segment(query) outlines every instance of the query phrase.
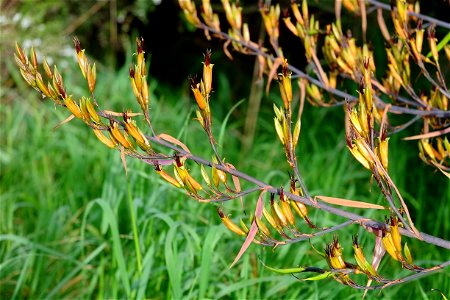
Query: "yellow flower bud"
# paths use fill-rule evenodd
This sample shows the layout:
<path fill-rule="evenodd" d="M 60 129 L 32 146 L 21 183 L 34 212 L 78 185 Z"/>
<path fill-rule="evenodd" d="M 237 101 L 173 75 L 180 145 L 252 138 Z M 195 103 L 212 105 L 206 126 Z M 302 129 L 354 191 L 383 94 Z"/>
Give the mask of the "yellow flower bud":
<path fill-rule="evenodd" d="M 206 96 L 210 94 L 212 89 L 212 70 L 214 65 L 212 64 L 211 63 L 211 51 L 207 50 L 205 55 L 205 59 L 203 63 L 203 80 L 205 92 Z"/>
<path fill-rule="evenodd" d="M 80 119 L 84 118 L 83 117 L 83 116 L 78 105 L 74 102 L 70 96 L 65 98 L 64 99 L 64 103 L 65 105 L 74 116 Z"/>
<path fill-rule="evenodd" d="M 110 139 L 103 134 L 101 130 L 95 129 L 93 129 L 94 132 L 97 137 L 102 143 L 111 148 L 115 148 L 117 147 L 117 143 L 113 140 Z"/>

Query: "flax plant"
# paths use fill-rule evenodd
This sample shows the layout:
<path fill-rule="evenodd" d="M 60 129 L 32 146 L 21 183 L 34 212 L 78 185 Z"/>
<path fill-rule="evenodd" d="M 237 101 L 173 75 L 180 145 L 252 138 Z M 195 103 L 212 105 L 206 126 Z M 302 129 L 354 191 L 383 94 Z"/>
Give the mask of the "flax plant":
<path fill-rule="evenodd" d="M 277 80 L 281 101 L 274 100 L 274 139 L 278 138 L 292 173 L 289 177 L 289 188 L 272 185 L 240 171 L 217 152 L 215 135 L 212 124 L 214 94 L 212 53 L 208 50 L 204 55 L 202 75 L 191 77 L 190 87 L 197 107 L 196 118 L 211 146 L 211 160 L 198 157 L 181 141 L 165 133 L 156 134 L 149 109 L 150 103 L 143 38 L 137 38 L 136 64 L 129 68 L 130 86 L 140 108 L 139 112 L 130 111 L 114 112 L 100 106 L 95 94 L 96 76 L 95 64 L 89 61 L 76 38 L 74 44 L 81 72 L 87 83 L 90 96 L 78 98 L 65 88 L 64 81 L 56 66 L 51 68 L 46 60 L 39 64 L 34 48 L 27 54 L 17 43 L 15 58 L 20 72 L 27 83 L 55 105 L 67 110 L 70 115 L 65 122 L 75 119 L 91 128 L 95 136 L 106 146 L 119 152 L 126 170 L 126 155 L 154 166 L 157 175 L 198 202 L 212 203 L 217 206 L 218 217 L 229 230 L 245 240 L 232 265 L 236 263 L 251 243 L 274 248 L 311 239 L 331 233 L 336 234 L 321 252 L 311 243 L 311 247 L 323 260 L 325 267 L 310 266 L 284 269 L 267 268 L 282 273 L 318 273 L 299 280 L 318 280 L 330 278 L 356 289 L 380 289 L 394 285 L 402 284 L 450 265 L 450 260 L 431 267 L 420 266 L 414 262 L 413 256 L 420 257 L 419 249 L 410 249 L 403 239 L 408 237 L 450 250 L 450 242 L 419 231 L 415 226 L 407 205 L 389 174 L 389 135 L 408 126 L 411 122 L 399 127 L 390 125 L 389 113 L 400 113 L 413 116 L 413 121 L 423 120 L 423 133 L 413 138 L 419 139 L 420 157 L 446 174 L 449 167 L 449 142 L 446 136 L 449 126 L 448 93 L 441 67 L 442 49 L 448 49 L 447 44 L 439 48 L 432 29 L 427 30 L 431 57 L 422 53 L 423 29 L 416 6 L 407 6 L 401 0 L 390 10 L 397 40 L 390 39 L 386 28 L 381 28 L 388 39 L 387 53 L 389 62 L 386 78 L 382 83 L 374 77 L 375 65 L 372 51 L 366 43 L 358 46 L 355 38 L 343 32 L 340 16 L 341 6 L 361 15 L 364 28 L 367 6 L 375 8 L 379 12 L 386 8 L 376 1 L 336 1 L 336 21 L 321 29 L 319 22 L 309 11 L 306 0 L 299 6 L 293 1 L 280 23 L 280 5 L 260 6 L 261 16 L 269 41 L 266 47 L 252 40 L 240 6 L 227 0 L 222 0 L 228 32 L 224 32 L 217 13 L 206 0 L 198 8 L 193 1 L 184 0 L 179 3 L 187 21 L 205 31 L 206 37 L 224 39 L 224 51 L 229 55 L 228 46 L 239 52 L 257 56 L 267 77 L 268 87 L 273 80 Z M 314 105 L 324 106 L 345 104 L 345 125 L 347 146 L 352 155 L 372 176 L 383 195 L 384 205 L 310 194 L 298 167 L 297 147 L 301 134 L 301 110 L 294 112 L 293 81 L 299 85 L 301 103 L 307 100 Z M 283 24 L 304 44 L 306 57 L 315 75 L 306 74 L 288 63 L 279 40 L 279 24 Z M 350 231 L 350 224 L 357 224 L 364 228 L 367 236 L 375 241 L 373 259 L 365 255 L 362 244 L 355 235 L 351 241 L 339 237 L 337 232 L 343 229 Z M 254 194 L 258 195 L 253 211 L 238 220 L 226 213 L 224 202 L 239 200 L 243 208 L 245 203 L 251 202 Z M 418 95 L 411 83 L 410 63 L 416 63 L 432 87 L 431 93 Z M 398 268 L 407 270 L 409 275 L 388 279 L 380 269 L 380 261 L 385 258 L 397 263 Z M 318 218 L 311 217 L 311 210 L 317 215 L 328 214 L 344 217 L 347 221 L 331 227 L 325 227 Z M 354 207 L 370 210 L 383 210 L 387 217 L 383 222 L 353 213 Z M 359 89 L 353 96 L 338 89 L 340 80 L 349 78 L 359 83 Z M 350 257 L 343 251 L 344 247 L 353 247 L 355 263 L 349 261 Z M 141 270 L 139 247 L 136 242 L 139 266 Z M 145 119 L 144 126 L 138 121 L 141 114 Z M 417 22 L 417 30 L 409 27 Z M 323 96 L 324 92 L 330 94 L 329 99 Z M 326 62 L 320 58 L 320 49 Z M 431 75 L 429 69 L 433 69 L 436 75 Z"/>

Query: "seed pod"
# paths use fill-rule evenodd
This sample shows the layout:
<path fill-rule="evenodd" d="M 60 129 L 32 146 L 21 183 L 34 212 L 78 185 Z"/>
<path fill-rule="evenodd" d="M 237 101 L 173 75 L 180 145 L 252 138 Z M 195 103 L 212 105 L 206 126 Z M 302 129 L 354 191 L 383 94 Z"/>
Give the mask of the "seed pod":
<path fill-rule="evenodd" d="M 340 41 L 341 39 L 341 35 L 340 24 L 339 27 L 334 23 L 331 24 L 332 28 L 332 30 L 333 36 L 337 39 L 335 40 Z"/>
<path fill-rule="evenodd" d="M 23 63 L 22 62 L 18 55 L 14 54 L 14 58 L 17 65 L 21 71 L 25 71 L 29 73 L 28 68 L 29 70 L 28 63 L 28 59 L 25 55 L 26 62 L 25 64 Z"/>
<path fill-rule="evenodd" d="M 194 95 L 194 97 L 197 103 L 200 110 L 205 110 L 207 105 L 207 103 L 205 99 L 200 91 L 199 86 L 199 84 L 196 85 L 198 86 L 192 87 L 191 88 L 191 89 Z"/>
<path fill-rule="evenodd" d="M 429 28 L 428 33 L 428 39 L 430 50 L 434 60 L 435 60 L 436 64 L 439 64 L 438 59 L 439 61 L 439 56 L 436 43 L 437 39 L 434 36 L 434 29 Z"/>
<path fill-rule="evenodd" d="M 33 70 L 37 72 L 38 68 L 38 63 L 36 53 L 33 46 L 32 48 L 31 46 L 30 55 L 30 56 L 33 68 L 35 69 Z"/>
<path fill-rule="evenodd" d="M 40 73 L 36 73 L 35 81 L 37 86 L 39 89 L 45 96 L 50 97 L 51 97 L 51 95 L 47 87 L 44 83 L 42 77 Z"/>
<path fill-rule="evenodd" d="M 194 179 L 192 177 L 189 173 L 186 173 L 184 184 L 185 189 L 189 192 L 196 195 L 198 194 L 198 191 L 202 189 L 201 185 Z"/>
<path fill-rule="evenodd" d="M 446 152 L 444 148 L 443 141 L 441 137 L 437 137 L 436 139 L 437 145 L 437 152 L 442 156 L 440 157 L 444 158 L 450 154 Z"/>
<path fill-rule="evenodd" d="M 365 85 L 364 98 L 367 110 L 370 112 L 372 111 L 373 105 L 373 101 L 372 96 L 373 98 L 372 91 L 372 86 L 370 76 L 370 71 L 369 71 L 365 69 L 364 74 Z"/>
<path fill-rule="evenodd" d="M 96 67 L 95 62 L 90 70 L 88 67 L 87 78 L 88 86 L 91 93 L 93 93 L 95 88 L 96 80 Z"/>
<path fill-rule="evenodd" d="M 292 101 L 292 91 L 291 74 L 288 70 L 288 66 L 286 58 L 282 64 L 282 71 L 283 72 L 278 75 L 278 79 L 280 88 L 280 91 L 284 105 L 285 109 L 289 108 Z"/>
<path fill-rule="evenodd" d="M 396 67 L 392 64 L 390 64 L 392 63 L 388 64 L 388 67 L 390 72 L 389 74 L 393 76 L 395 80 L 397 80 L 399 84 L 403 84 L 404 83 L 403 80 L 399 74 Z"/>
<path fill-rule="evenodd" d="M 289 140 L 290 133 L 289 128 L 290 130 L 288 121 L 286 117 L 285 116 L 282 120 L 283 137 L 285 142 L 286 145 Z"/>
<path fill-rule="evenodd" d="M 247 235 L 249 231 L 249 229 L 245 223 L 242 219 L 241 217 L 240 221 L 240 225 L 242 229 L 245 233 Z"/>
<path fill-rule="evenodd" d="M 392 239 L 395 247 L 396 251 L 401 253 L 402 248 L 401 243 L 401 236 L 398 229 L 398 221 L 397 217 L 390 216 L 390 226 Z"/>
<path fill-rule="evenodd" d="M 448 157 L 450 154 L 450 143 L 447 138 L 446 136 L 443 141 L 444 147 L 446 149 L 447 155 Z"/>
<path fill-rule="evenodd" d="M 95 123 L 97 124 L 101 124 L 101 120 L 94 107 L 90 99 L 88 97 L 85 102 L 85 104 L 90 116 Z"/>
<path fill-rule="evenodd" d="M 302 203 L 295 201 L 291 200 L 290 203 L 290 204 L 294 209 L 299 216 L 304 219 L 306 216 L 307 218 L 308 212 L 307 207 Z"/>
<path fill-rule="evenodd" d="M 355 106 L 351 109 L 351 113 L 350 111 L 349 116 L 351 123 L 356 131 L 361 135 L 364 135 L 364 132 L 359 119 L 359 114 Z"/>
<path fill-rule="evenodd" d="M 371 170 L 371 165 L 367 159 L 362 155 L 356 146 L 352 145 L 354 147 L 351 147 L 347 146 L 350 151 L 355 158 L 363 165 L 366 169 Z"/>
<path fill-rule="evenodd" d="M 402 0 L 397 0 L 396 3 L 397 11 L 399 19 L 402 24 L 406 22 L 407 20 L 408 15 L 407 14 L 407 5 L 406 1 Z"/>
<path fill-rule="evenodd" d="M 387 138 L 383 140 L 380 140 L 378 137 L 379 142 L 378 149 L 379 153 L 379 157 L 383 166 L 387 172 L 388 169 L 388 144 L 389 138 Z"/>
<path fill-rule="evenodd" d="M 90 115 L 87 109 L 86 104 L 86 97 L 85 99 L 84 95 L 80 101 L 80 109 L 82 113 L 83 117 L 83 120 L 88 123 L 91 121 Z"/>
<path fill-rule="evenodd" d="M 409 248 L 407 244 L 408 243 L 405 243 L 403 251 L 405 256 L 406 261 L 410 264 L 412 265 L 413 263 L 413 261 L 411 253 Z"/>
<path fill-rule="evenodd" d="M 364 139 L 360 138 L 358 138 L 354 140 L 354 141 L 358 150 L 364 158 L 368 161 L 371 166 L 374 164 L 374 161 L 372 156 L 369 150 L 369 147 Z"/>
<path fill-rule="evenodd" d="M 135 65 L 134 70 L 134 79 L 138 93 L 139 93 L 140 96 L 142 92 L 142 78 L 140 65 Z"/>
<path fill-rule="evenodd" d="M 219 207 L 217 207 L 217 211 L 223 223 L 228 229 L 237 234 L 242 236 L 246 236 L 246 233 L 237 225 L 232 221 L 230 220 L 228 216 L 225 216 L 221 208 Z"/>
<path fill-rule="evenodd" d="M 186 168 L 182 165 L 183 166 L 174 165 L 174 169 L 175 171 L 174 173 L 178 181 L 182 183 L 189 192 L 196 194 L 200 190 L 202 190 L 202 186 L 192 177 Z"/>
<path fill-rule="evenodd" d="M 337 85 L 337 76 L 339 72 L 337 71 L 339 70 L 333 69 L 335 70 L 331 70 L 329 74 L 329 84 L 331 88 L 335 89 Z"/>
<path fill-rule="evenodd" d="M 450 44 L 449 46 L 448 44 L 444 46 L 444 49 L 447 60 L 450 61 Z"/>
<path fill-rule="evenodd" d="M 325 251 L 326 258 L 328 263 L 331 268 L 336 269 L 343 269 L 347 268 L 346 264 L 342 256 L 342 249 L 339 244 L 338 241 L 337 237 L 335 236 L 332 242 L 326 246 Z"/>
<path fill-rule="evenodd" d="M 203 178 L 208 186 L 212 185 L 211 184 L 211 181 L 208 174 L 205 169 L 204 165 L 201 165 L 201 173 Z"/>
<path fill-rule="evenodd" d="M 343 72 L 352 75 L 353 73 L 352 68 L 349 66 L 347 64 L 340 55 L 338 58 L 337 56 L 336 62 Z"/>
<path fill-rule="evenodd" d="M 295 226 L 295 220 L 294 216 L 290 207 L 290 202 L 283 194 L 283 196 L 281 199 L 281 205 L 282 211 L 287 220 L 291 225 Z"/>
<path fill-rule="evenodd" d="M 297 4 L 295 3 L 297 2 L 291 2 L 291 8 L 293 13 L 296 20 L 298 24 L 302 26 L 304 25 L 304 21 L 302 16 L 300 12 Z"/>
<path fill-rule="evenodd" d="M 112 135 L 125 149 L 133 148 L 133 146 L 123 133 L 120 130 L 117 123 L 112 121 L 109 127 Z"/>
<path fill-rule="evenodd" d="M 212 89 L 212 70 L 214 65 L 212 64 L 211 63 L 211 51 L 207 50 L 205 54 L 205 59 L 203 63 L 203 80 L 205 92 L 206 95 L 210 94 Z"/>
<path fill-rule="evenodd" d="M 264 206 L 263 210 L 263 214 L 265 218 L 274 229 L 281 230 L 282 228 L 280 224 L 275 221 L 275 220 L 266 208 Z"/>
<path fill-rule="evenodd" d="M 51 69 L 46 59 L 46 57 L 44 57 L 43 63 L 43 67 L 45 72 L 49 79 L 50 77 L 50 80 L 53 76 Z"/>
<path fill-rule="evenodd" d="M 343 51 L 340 52 L 341 56 L 339 57 L 342 57 L 349 69 L 353 70 L 356 66 L 356 61 L 353 53 L 355 50 L 351 48 L 351 42 L 350 44 L 349 42 L 348 47 L 343 47 Z M 351 39 L 347 41 L 350 42 L 355 40 Z M 357 47 L 353 45 L 352 48 Z"/>
<path fill-rule="evenodd" d="M 428 139 L 423 139 L 421 140 L 420 141 L 421 145 L 426 154 L 432 159 L 430 160 L 436 161 L 436 157 L 434 152 L 435 152 Z"/>
<path fill-rule="evenodd" d="M 278 204 L 278 203 L 273 200 L 271 200 L 271 209 L 272 215 L 275 221 L 275 222 L 279 223 L 281 228 L 286 227 L 288 226 L 288 222 L 287 218 L 284 214 L 284 213 Z"/>
<path fill-rule="evenodd" d="M 213 165 L 212 168 L 212 176 L 213 182 L 216 188 L 218 187 L 220 181 L 218 171 L 215 165 Z"/>
<path fill-rule="evenodd" d="M 298 118 L 294 128 L 293 135 L 293 143 L 294 147 L 296 147 L 299 139 L 300 132 L 301 126 L 301 122 L 300 118 Z"/>
<path fill-rule="evenodd" d="M 163 170 L 162 169 L 160 166 L 157 166 L 155 169 L 156 171 L 164 180 L 178 188 L 179 188 L 182 186 L 178 181 Z"/>
<path fill-rule="evenodd" d="M 359 105 L 359 122 L 361 126 L 363 132 L 363 136 L 367 137 L 368 135 L 369 137 L 369 122 L 368 117 L 366 104 L 363 99 L 363 96 L 360 92 L 359 97 L 360 98 Z"/>
<path fill-rule="evenodd" d="M 259 229 L 264 235 L 268 237 L 272 237 L 270 231 L 266 225 L 264 223 L 261 218 L 257 217 L 255 217 L 255 220 L 257 225 Z"/>
<path fill-rule="evenodd" d="M 124 119 L 125 127 L 127 131 L 134 139 L 140 148 L 144 151 L 148 151 L 152 148 L 148 140 L 145 136 L 136 125 L 136 121 L 124 117 Z"/>
<path fill-rule="evenodd" d="M 64 87 L 62 77 L 59 72 L 56 66 L 54 68 L 54 74 L 52 82 L 55 89 L 58 93 L 63 99 L 67 97 Z"/>
<path fill-rule="evenodd" d="M 37 89 L 36 81 L 34 76 L 28 72 L 23 70 L 24 69 L 21 69 L 19 70 L 22 76 L 27 83 L 27 84 L 36 89 Z"/>
<path fill-rule="evenodd" d="M 76 117 L 82 120 L 83 116 L 81 112 L 80 109 L 76 103 L 72 100 L 71 96 L 67 97 L 66 97 L 63 99 L 64 103 L 71 113 Z"/>
<path fill-rule="evenodd" d="M 97 137 L 102 143 L 111 148 L 115 148 L 117 147 L 117 143 L 113 140 L 110 139 L 104 135 L 102 131 L 97 129 L 93 129 L 94 132 Z"/>
<path fill-rule="evenodd" d="M 58 98 L 58 94 L 57 93 L 49 81 L 47 84 L 47 87 L 50 94 L 51 98 L 59 104 L 60 102 Z"/>
<path fill-rule="evenodd" d="M 319 89 L 316 85 L 307 83 L 306 86 L 306 90 L 309 97 L 316 103 L 321 103 L 322 97 Z"/>
<path fill-rule="evenodd" d="M 139 65 L 140 66 L 144 64 L 144 39 L 141 37 L 136 37 L 137 56 L 137 65 Z"/>
<path fill-rule="evenodd" d="M 140 103 L 141 107 L 141 108 L 143 111 L 147 111 L 149 102 L 149 90 L 147 81 L 145 77 L 143 77 L 142 84 L 142 89 L 141 93 L 142 97 L 142 103 Z"/>
<path fill-rule="evenodd" d="M 297 28 L 296 27 L 292 22 L 290 17 L 287 17 L 283 18 L 283 20 L 286 26 L 294 35 L 298 36 Z"/>
<path fill-rule="evenodd" d="M 426 30 L 422 29 L 418 29 L 416 30 L 416 34 L 415 41 L 416 47 L 419 53 L 421 53 L 422 49 L 423 41 L 424 31 Z"/>
<path fill-rule="evenodd" d="M 397 253 L 391 234 L 388 232 L 386 232 L 384 237 L 382 239 L 383 244 L 386 250 L 392 258 L 396 260 L 397 261 L 401 261 L 402 259 L 402 257 L 400 253 Z"/>
<path fill-rule="evenodd" d="M 302 4 L 301 8 L 302 6 L 302 14 L 303 18 L 307 23 L 309 19 L 308 9 L 307 0 L 303 0 Z"/>
<path fill-rule="evenodd" d="M 361 248 L 357 241 L 357 236 L 353 236 L 353 242 L 354 256 L 357 263 L 357 264 L 362 271 L 374 277 L 379 277 L 378 273 L 375 271 L 371 264 L 367 261 Z"/>
<path fill-rule="evenodd" d="M 180 185 L 180 186 L 184 186 L 185 185 L 184 182 L 184 178 L 181 178 L 180 173 L 180 172 L 182 173 L 177 167 L 175 164 L 174 169 L 174 174 L 175 178 Z"/>
<path fill-rule="evenodd" d="M 219 179 L 226 187 L 227 183 L 227 173 L 221 170 L 217 169 L 217 174 L 219 178 Z"/>
<path fill-rule="evenodd" d="M 406 35 L 405 31 L 402 24 L 400 22 L 398 18 L 394 17 L 393 16 L 392 20 L 394 27 L 397 33 L 401 40 L 405 40 L 407 36 Z"/>
<path fill-rule="evenodd" d="M 285 144 L 284 135 L 283 129 L 281 123 L 280 125 L 280 120 L 276 118 L 274 118 L 274 123 L 277 135 L 278 136 L 280 140 L 283 145 Z"/>
<path fill-rule="evenodd" d="M 273 106 L 276 118 L 279 119 L 281 119 L 284 115 L 284 109 L 282 107 L 278 108 L 274 103 Z"/>
<path fill-rule="evenodd" d="M 26 65 L 28 62 L 27 56 L 24 53 L 22 49 L 17 42 L 15 44 L 17 56 L 23 65 Z"/>

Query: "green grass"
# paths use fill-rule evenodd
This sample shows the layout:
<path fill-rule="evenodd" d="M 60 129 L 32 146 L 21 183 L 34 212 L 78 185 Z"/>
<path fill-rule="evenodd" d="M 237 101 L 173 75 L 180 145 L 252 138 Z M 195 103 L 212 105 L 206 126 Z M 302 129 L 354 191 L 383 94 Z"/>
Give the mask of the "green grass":
<path fill-rule="evenodd" d="M 213 205 L 198 203 L 161 180 L 150 166 L 127 158 L 129 176 L 125 176 L 119 153 L 106 149 L 84 125 L 75 120 L 56 130 L 51 128 L 67 117 L 67 113 L 48 102 L 40 103 L 38 95 L 25 86 L 15 72 L 18 89 L 5 91 L 0 111 L 1 136 L 0 161 L 0 297 L 11 299 L 83 298 L 190 299 L 215 298 L 234 299 L 281 298 L 290 299 L 360 298 L 363 293 L 329 280 L 318 282 L 299 282 L 291 276 L 273 273 L 263 268 L 259 257 L 272 267 L 282 268 L 303 265 L 326 266 L 306 242 L 271 249 L 252 245 L 236 266 L 228 269 L 244 240 L 223 228 Z M 311 193 L 382 203 L 382 198 L 375 185 L 371 185 L 369 174 L 352 159 L 345 146 L 341 108 L 329 109 L 314 108 L 308 105 L 305 110 L 299 149 L 300 168 Z M 392 175 L 410 206 L 419 229 L 449 239 L 450 214 L 446 206 L 450 197 L 449 181 L 419 161 L 415 142 L 404 142 L 395 136 L 392 140 L 390 159 Z M 239 131 L 243 124 L 242 111 L 245 101 L 230 116 L 220 150 L 230 162 L 243 171 L 276 185 L 286 184 L 288 169 L 273 127 L 271 99 L 276 98 L 275 94 L 264 100 L 254 147 L 240 162 Z M 175 90 L 159 85 L 152 79 L 152 113 L 156 132 L 166 132 L 184 141 L 199 156 L 210 158 L 212 153 L 196 121 L 192 120 L 194 103 L 186 87 Z M 126 69 L 113 73 L 99 69 L 98 98 L 105 107 L 121 110 L 131 107 L 137 111 L 128 82 Z M 380 292 L 369 292 L 368 298 L 410 298 L 439 299 L 439 293 L 429 291 L 436 288 L 449 293 L 450 274 L 448 270 L 405 285 L 388 288 Z M 448 251 L 410 240 L 408 244 L 418 265 L 429 266 L 448 259 Z M 359 233 L 369 258 L 374 239 L 355 224 L 341 232 L 341 243 L 350 258 L 351 234 Z M 77 68 L 66 70 L 66 85 L 79 95 L 85 90 Z M 312 220 L 322 225 L 338 224 L 344 219 L 311 209 Z M 387 257 L 383 262 L 381 271 L 393 276 L 409 274 Z M 224 117 L 236 102 L 225 98 L 225 107 L 211 106 Z M 240 216 L 239 203 L 226 203 L 226 208 L 235 220 Z M 331 235 L 311 240 L 320 249 L 331 239 Z M 221 97 L 221 87 L 233 83 L 222 77 L 213 97 Z M 254 195 L 245 199 L 246 211 L 251 211 L 258 198 Z M 214 119 L 215 131 L 219 136 L 222 119 Z M 369 217 L 383 217 L 368 212 Z"/>

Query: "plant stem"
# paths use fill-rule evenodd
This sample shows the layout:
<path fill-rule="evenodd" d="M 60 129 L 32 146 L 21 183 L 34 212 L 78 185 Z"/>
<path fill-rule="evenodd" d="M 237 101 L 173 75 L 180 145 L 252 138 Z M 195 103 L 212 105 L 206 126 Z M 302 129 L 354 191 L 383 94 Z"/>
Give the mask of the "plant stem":
<path fill-rule="evenodd" d="M 409 11 L 407 11 L 407 14 L 413 16 L 420 18 L 429 22 L 445 28 L 450 29 L 450 23 L 439 20 L 429 16 Z M 382 3 L 376 0 L 367 0 L 367 2 L 377 7 L 390 11 L 391 9 L 390 5 Z"/>
<path fill-rule="evenodd" d="M 157 137 L 146 137 L 150 140 L 162 146 L 167 147 L 177 152 L 180 156 L 184 156 L 188 159 L 192 160 L 200 164 L 211 167 L 214 166 L 218 169 L 263 188 L 269 193 L 273 193 L 279 195 L 280 190 L 268 184 L 245 173 L 236 170 L 230 169 L 222 165 L 216 164 L 187 152 L 176 146 Z M 370 219 L 366 217 L 338 208 L 319 202 L 314 207 L 356 222 L 369 231 L 385 229 L 389 231 L 385 223 Z M 450 241 L 421 232 L 419 233 L 423 241 L 450 250 Z M 284 190 L 284 193 L 290 200 L 297 201 L 309 206 L 313 206 L 310 200 L 304 197 L 298 196 Z M 417 236 L 412 232 L 399 227 L 399 230 L 402 235 L 417 239 Z"/>
<path fill-rule="evenodd" d="M 136 220 L 135 216 L 131 187 L 130 181 L 129 177 L 127 181 L 128 197 L 128 201 L 131 221 L 133 233 L 133 240 L 134 240 L 136 256 L 138 273 L 141 274 L 142 270 L 142 258 L 139 245 L 139 237 L 138 233 Z"/>

